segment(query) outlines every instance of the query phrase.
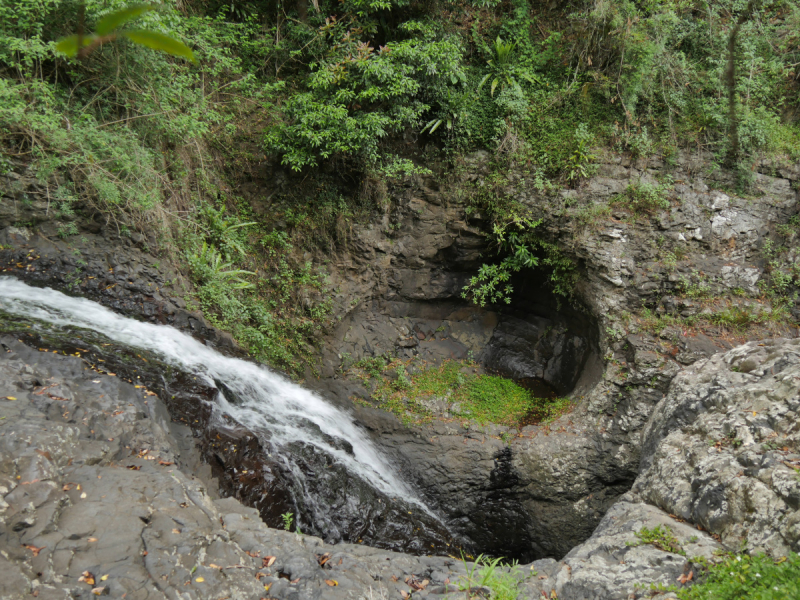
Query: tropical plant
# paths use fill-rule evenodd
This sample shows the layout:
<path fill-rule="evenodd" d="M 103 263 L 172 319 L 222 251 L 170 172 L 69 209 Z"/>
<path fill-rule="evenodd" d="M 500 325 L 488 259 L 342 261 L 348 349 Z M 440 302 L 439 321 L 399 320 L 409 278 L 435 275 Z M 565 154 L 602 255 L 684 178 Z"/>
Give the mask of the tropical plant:
<path fill-rule="evenodd" d="M 538 78 L 516 65 L 514 53 L 517 43 L 505 42 L 498 35 L 492 48 L 493 56 L 487 62 L 491 70 L 481 81 L 478 87 L 478 91 L 491 79 L 490 92 L 492 98 L 498 85 L 503 89 L 506 85 L 519 88 L 518 77 L 532 84 L 540 83 Z"/>
<path fill-rule="evenodd" d="M 467 285 L 463 288 L 462 297 L 466 299 L 471 298 L 473 302 L 481 306 L 485 306 L 487 302 L 492 303 L 504 302 L 509 305 L 513 291 L 513 287 L 509 282 L 512 275 L 524 268 L 533 268 L 539 264 L 539 258 L 533 254 L 532 247 L 524 235 L 529 232 L 540 224 L 541 220 L 535 222 L 523 217 L 517 217 L 510 225 L 495 224 L 492 229 L 498 254 L 505 254 L 504 258 L 497 264 L 483 264 L 479 269 L 478 274 L 472 277 Z M 514 227 L 512 231 L 506 231 L 510 227 Z"/>
<path fill-rule="evenodd" d="M 591 149 L 591 143 L 594 139 L 587 127 L 585 123 L 581 123 L 576 130 L 574 135 L 575 143 L 574 148 L 568 159 L 567 168 L 567 180 L 573 181 L 585 178 L 591 175 L 593 171 L 592 166 L 592 162 L 596 158 Z"/>
<path fill-rule="evenodd" d="M 232 268 L 233 262 L 229 260 L 226 261 L 215 247 L 208 244 L 204 241 L 200 250 L 190 255 L 188 259 L 193 272 L 200 281 L 208 283 L 217 281 L 225 284 L 228 288 L 238 290 L 253 288 L 253 284 L 241 278 L 242 275 L 254 275 L 254 272 Z"/>

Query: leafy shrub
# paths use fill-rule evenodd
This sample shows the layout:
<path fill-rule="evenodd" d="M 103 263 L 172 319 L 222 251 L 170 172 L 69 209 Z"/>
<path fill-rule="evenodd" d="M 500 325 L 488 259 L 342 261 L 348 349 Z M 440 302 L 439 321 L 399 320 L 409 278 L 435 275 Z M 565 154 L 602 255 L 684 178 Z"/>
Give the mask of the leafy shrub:
<path fill-rule="evenodd" d="M 659 210 L 664 210 L 670 208 L 670 202 L 668 194 L 671 189 L 670 184 L 654 184 L 642 181 L 629 184 L 625 191 L 612 200 L 611 204 L 619 206 L 632 212 L 634 216 L 645 215 L 650 215 Z"/>
<path fill-rule="evenodd" d="M 485 264 L 480 267 L 477 275 L 473 276 L 462 292 L 462 298 L 471 298 L 473 302 L 481 306 L 485 306 L 487 302 L 494 303 L 504 302 L 509 305 L 513 288 L 509 282 L 512 274 L 524 268 L 534 268 L 540 260 L 532 253 L 531 247 L 526 241 L 522 234 L 514 231 L 507 234 L 503 228 L 496 225 L 494 229 L 494 236 L 500 252 L 509 252 L 498 264 Z M 517 224 L 528 232 L 537 226 L 541 221 L 518 220 Z"/>
<path fill-rule="evenodd" d="M 266 146 L 282 155 L 282 163 L 297 171 L 309 166 L 317 166 L 321 159 L 350 158 L 367 168 L 384 169 L 397 161 L 391 157 L 382 157 L 379 144 L 381 140 L 407 126 L 415 125 L 430 106 L 424 102 L 451 85 L 457 85 L 466 79 L 461 66 L 462 52 L 456 40 L 449 37 L 435 39 L 427 30 L 419 37 L 389 43 L 377 50 L 367 42 L 355 38 L 352 31 L 332 22 L 325 31 L 335 42 L 314 68 L 308 82 L 309 90 L 292 96 L 284 106 L 284 121 L 275 125 L 266 138 Z M 418 29 L 406 23 L 406 31 Z"/>

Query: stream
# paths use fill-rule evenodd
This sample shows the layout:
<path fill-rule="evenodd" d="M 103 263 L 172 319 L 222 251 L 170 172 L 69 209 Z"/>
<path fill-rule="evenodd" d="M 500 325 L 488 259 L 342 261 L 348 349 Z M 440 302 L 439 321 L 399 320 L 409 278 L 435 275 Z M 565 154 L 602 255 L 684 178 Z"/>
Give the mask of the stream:
<path fill-rule="evenodd" d="M 27 322 L 34 331 L 43 322 L 70 336 L 84 331 L 100 335 L 115 347 L 147 352 L 206 390 L 206 401 L 195 396 L 193 401 L 210 405 L 207 426 L 217 432 L 244 431 L 239 439 L 250 439 L 249 447 L 241 449 L 242 462 L 247 454 L 248 471 L 238 461 L 224 468 L 247 474 L 236 489 L 260 510 L 269 526 L 283 526 L 276 516 L 283 510 L 293 513 L 295 530 L 321 537 L 330 542 L 351 541 L 385 548 L 422 553 L 445 553 L 454 541 L 444 523 L 397 473 L 397 468 L 386 458 L 349 414 L 322 398 L 261 365 L 222 354 L 170 326 L 150 324 L 121 316 L 90 300 L 72 297 L 51 289 L 31 287 L 11 277 L 0 277 L 0 311 Z M 171 394 L 181 378 L 173 376 L 169 382 L 162 376 L 164 387 Z M 274 504 L 265 489 L 273 490 Z M 267 489 L 262 482 L 271 481 Z"/>

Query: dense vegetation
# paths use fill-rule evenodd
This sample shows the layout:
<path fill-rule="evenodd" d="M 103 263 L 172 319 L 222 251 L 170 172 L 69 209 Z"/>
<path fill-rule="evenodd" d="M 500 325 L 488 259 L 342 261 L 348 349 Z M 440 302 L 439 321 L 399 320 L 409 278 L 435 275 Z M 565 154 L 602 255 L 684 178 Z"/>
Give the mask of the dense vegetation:
<path fill-rule="evenodd" d="M 198 65 L 120 39 L 100 45 L 80 61 L 57 52 L 54 41 L 77 31 L 79 4 L 65 0 L 28 0 L 0 5 L 0 171 L 28 163 L 51 193 L 65 236 L 76 234 L 75 210 L 113 220 L 122 234 L 137 229 L 153 234 L 149 243 L 183 263 L 196 284 L 196 302 L 263 360 L 299 371 L 312 350 L 308 342 L 329 317 L 332 305 L 319 293 L 327 287 L 323 265 L 304 259 L 304 251 L 345 243 L 351 223 L 386 204 L 386 185 L 409 172 L 424 173 L 432 158 L 457 167 L 461 155 L 481 147 L 493 151 L 500 174 L 509 163 L 523 164 L 539 185 L 571 185 L 590 174 L 595 150 L 604 146 L 640 157 L 658 152 L 668 158 L 683 146 L 711 151 L 720 163 L 733 160 L 745 179 L 753 160 L 762 153 L 800 155 L 800 5 L 795 1 L 618 0 L 535 2 L 524 0 L 186 0 L 164 3 L 128 25 L 171 35 L 192 48 Z M 509 292 L 502 279 L 521 266 L 550 265 L 556 287 L 569 281 L 571 265 L 534 236 L 535 223 L 476 189 L 473 205 L 491 209 L 499 249 L 511 258 L 480 273 L 469 291 L 479 301 L 502 301 Z M 238 197 L 242 176 L 262 167 L 268 157 L 298 174 L 292 190 L 272 199 Z M 740 23 L 733 54 L 738 154 L 730 157 L 731 114 L 727 84 L 731 31 Z M 91 31 L 103 16 L 128 4 L 122 0 L 86 0 L 86 25 Z M 268 216 L 253 214 L 259 204 Z"/>

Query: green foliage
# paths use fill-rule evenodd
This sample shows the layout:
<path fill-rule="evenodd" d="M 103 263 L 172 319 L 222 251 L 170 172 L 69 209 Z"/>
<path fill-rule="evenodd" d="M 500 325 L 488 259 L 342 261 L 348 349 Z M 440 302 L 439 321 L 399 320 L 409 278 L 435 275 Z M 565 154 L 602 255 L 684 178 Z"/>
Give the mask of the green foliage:
<path fill-rule="evenodd" d="M 666 525 L 658 525 L 651 529 L 643 527 L 635 533 L 640 541 L 636 543 L 629 543 L 629 545 L 637 546 L 644 544 L 650 544 L 663 551 L 685 556 L 686 554 L 682 548 L 679 541 L 675 536 L 671 528 Z"/>
<path fill-rule="evenodd" d="M 519 89 L 518 79 L 523 79 L 532 84 L 539 83 L 536 77 L 516 64 L 514 58 L 515 43 L 504 42 L 499 35 L 494 42 L 492 57 L 486 62 L 491 70 L 480 82 L 478 87 L 479 91 L 491 79 L 490 94 L 493 97 L 498 84 L 503 90 L 506 85 Z"/>
<path fill-rule="evenodd" d="M 766 239 L 762 248 L 761 252 L 766 262 L 766 274 L 758 283 L 762 290 L 771 300 L 774 306 L 778 306 L 785 309 L 794 302 L 800 292 L 800 259 L 794 251 L 792 242 L 796 237 L 797 216 L 783 227 L 783 233 L 788 243 L 779 245 L 770 239 Z"/>
<path fill-rule="evenodd" d="M 509 572 L 503 572 L 499 565 L 504 558 L 500 557 L 492 559 L 481 554 L 470 564 L 464 559 L 466 574 L 461 577 L 458 588 L 465 591 L 485 587 L 490 589 L 492 593 L 491 598 L 495 600 L 517 600 L 519 596 L 519 581 Z M 515 562 L 512 566 L 516 566 Z"/>
<path fill-rule="evenodd" d="M 362 369 L 369 377 L 374 378 L 381 376 L 387 366 L 387 362 L 383 357 L 377 356 L 379 357 L 365 357 L 353 364 L 353 368 Z"/>
<path fill-rule="evenodd" d="M 57 51 L 71 58 L 85 58 L 92 51 L 101 45 L 115 40 L 122 36 L 145 47 L 188 59 L 192 62 L 197 62 L 190 48 L 181 42 L 166 34 L 157 31 L 145 30 L 120 30 L 119 28 L 150 10 L 154 10 L 156 6 L 139 4 L 131 6 L 105 15 L 98 21 L 95 34 L 84 34 L 83 10 L 79 15 L 79 32 L 61 39 L 54 45 Z"/>
<path fill-rule="evenodd" d="M 349 241 L 353 225 L 386 208 L 389 180 L 424 172 L 442 156 L 458 164 L 458 154 L 485 147 L 493 153 L 492 172 L 467 190 L 471 208 L 489 216 L 495 251 L 465 292 L 479 303 L 508 302 L 512 274 L 532 267 L 545 270 L 556 293 L 569 297 L 578 270 L 557 248 L 536 234 L 533 217 L 517 202 L 509 172 L 521 173 L 545 194 L 566 184 L 577 186 L 594 171 L 595 151 L 605 145 L 637 157 L 698 146 L 721 154 L 729 124 L 723 77 L 727 35 L 748 2 L 729 0 L 698 8 L 681 0 L 537 4 L 521 0 L 424 3 L 401 0 L 322 1 L 304 13 L 302 3 L 283 3 L 281 11 L 265 1 L 215 0 L 129 6 L 125 0 L 86 0 L 83 18 L 76 3 L 65 0 L 31 0 L 0 5 L 0 173 L 26 162 L 47 188 L 59 213 L 59 235 L 75 235 L 81 216 L 99 213 L 122 233 L 147 232 L 152 251 L 180 257 L 196 286 L 196 303 L 257 357 L 300 374 L 332 307 L 323 270 L 299 257 L 308 249 L 329 251 Z M 764 3 L 743 26 L 735 56 L 739 76 L 736 89 L 741 151 L 745 159 L 766 151 L 800 158 L 798 67 L 800 60 L 800 7 L 794 2 Z M 262 204 L 259 216 L 231 193 L 264 157 L 264 148 L 293 170 L 308 170 Z M 765 253 L 768 275 L 761 284 L 777 315 L 784 314 L 797 291 L 798 271 L 790 237 Z M 665 208 L 668 189 L 634 186 L 616 201 L 637 216 Z M 85 54 L 85 60 L 67 60 L 54 41 L 77 33 L 82 18 L 88 33 L 68 51 Z M 164 52 L 165 36 L 185 42 L 198 64 Z M 733 308 L 703 318 L 738 327 L 748 319 Z M 608 206 L 578 217 L 589 223 L 607 213 Z M 747 309 L 753 324 L 778 317 Z M 108 36 L 119 36 L 115 43 L 90 45 Z M 425 165 L 415 152 L 425 144 Z"/>
<path fill-rule="evenodd" d="M 671 184 L 655 184 L 642 181 L 629 184 L 625 191 L 621 194 L 616 196 L 611 202 L 611 204 L 627 209 L 636 217 L 643 215 L 651 215 L 660 210 L 665 210 L 669 208 L 671 204 L 668 195 L 672 188 Z"/>
<path fill-rule="evenodd" d="M 232 262 L 225 262 L 218 250 L 203 241 L 201 249 L 197 252 L 187 256 L 188 261 L 194 275 L 199 282 L 206 285 L 217 285 L 234 290 L 251 288 L 255 285 L 242 279 L 241 275 L 254 275 L 254 273 L 239 269 L 232 269 Z"/>
<path fill-rule="evenodd" d="M 581 123 L 575 131 L 575 146 L 568 160 L 566 173 L 568 181 L 572 181 L 586 178 L 593 174 L 595 170 L 591 164 L 596 157 L 592 152 L 590 146 L 594 140 L 594 136 L 589 132 L 585 123 Z"/>
<path fill-rule="evenodd" d="M 466 209 L 468 213 L 476 209 L 486 210 L 493 221 L 492 238 L 496 255 L 502 257 L 499 263 L 484 263 L 462 291 L 462 297 L 482 306 L 488 303 L 511 303 L 513 287 L 509 282 L 513 274 L 523 269 L 542 268 L 549 272 L 548 278 L 554 292 L 560 297 L 571 298 L 577 276 L 577 266 L 573 260 L 565 256 L 556 245 L 536 235 L 535 229 L 542 221 L 525 216 L 526 209 L 514 201 L 509 201 L 501 196 L 493 194 L 490 187 L 485 194 L 473 199 L 473 204 Z"/>
<path fill-rule="evenodd" d="M 536 398 L 527 390 L 509 379 L 497 376 L 475 373 L 475 365 L 467 361 L 445 361 L 441 365 L 424 368 L 409 376 L 402 363 L 395 362 L 396 380 L 379 381 L 373 395 L 381 407 L 394 413 L 407 424 L 429 420 L 432 416 L 424 404 L 432 398 L 444 398 L 455 406 L 456 417 L 465 418 L 480 424 L 495 423 L 510 426 L 516 426 L 523 422 L 548 423 L 572 409 L 570 400 Z M 356 362 L 356 367 L 364 369 Z"/>
<path fill-rule="evenodd" d="M 308 90 L 292 96 L 283 107 L 284 121 L 276 123 L 266 138 L 266 146 L 282 155 L 282 163 L 297 171 L 327 158 L 355 159 L 362 169 L 382 170 L 395 163 L 397 159 L 380 154 L 380 142 L 388 136 L 416 123 L 431 106 L 425 102 L 466 79 L 461 67 L 462 51 L 456 39 L 447 36 L 439 38 L 424 28 L 422 34 L 411 24 L 406 24 L 406 31 L 417 35 L 409 39 L 391 42 L 376 50 L 369 43 L 334 21 L 326 24 L 321 30 L 331 41 L 330 49 L 310 65 L 312 71 L 307 83 Z"/>
<path fill-rule="evenodd" d="M 525 417 L 532 407 L 532 397 L 529 392 L 509 379 L 491 375 L 484 375 L 467 380 L 463 385 L 465 401 L 462 408 L 462 414 L 480 423 L 497 423 L 512 425 L 518 423 Z"/>
<path fill-rule="evenodd" d="M 692 587 L 678 591 L 678 597 L 682 600 L 736 600 L 744 598 L 751 600 L 790 600 L 800 597 L 800 556 L 791 552 L 789 555 L 776 559 L 763 555 L 752 556 L 745 554 L 738 555 L 730 554 L 717 563 L 709 566 L 707 570 Z"/>
<path fill-rule="evenodd" d="M 481 306 L 485 306 L 487 302 L 494 303 L 504 302 L 509 305 L 513 288 L 508 282 L 512 274 L 524 268 L 532 268 L 538 265 L 539 260 L 532 252 L 531 246 L 527 243 L 524 235 L 534 229 L 541 221 L 534 222 L 524 218 L 514 220 L 512 224 L 522 232 L 513 231 L 507 232 L 506 227 L 495 224 L 494 229 L 494 238 L 499 252 L 508 253 L 499 264 L 485 264 L 480 267 L 477 275 L 472 277 L 463 290 L 462 297 L 466 299 L 471 298 L 473 302 Z"/>
<path fill-rule="evenodd" d="M 293 525 L 294 516 L 292 512 L 289 512 L 281 514 L 281 518 L 284 524 L 284 529 L 287 531 L 291 531 L 292 523 Z"/>

